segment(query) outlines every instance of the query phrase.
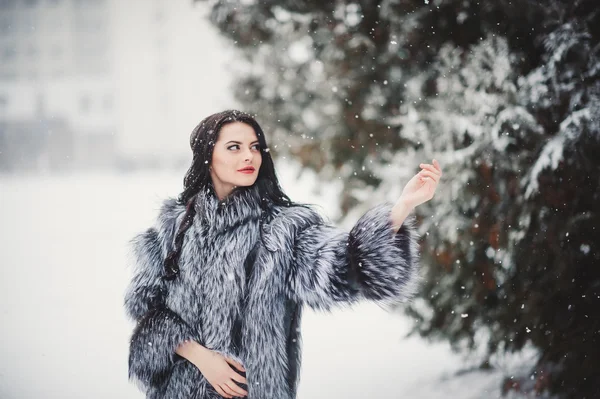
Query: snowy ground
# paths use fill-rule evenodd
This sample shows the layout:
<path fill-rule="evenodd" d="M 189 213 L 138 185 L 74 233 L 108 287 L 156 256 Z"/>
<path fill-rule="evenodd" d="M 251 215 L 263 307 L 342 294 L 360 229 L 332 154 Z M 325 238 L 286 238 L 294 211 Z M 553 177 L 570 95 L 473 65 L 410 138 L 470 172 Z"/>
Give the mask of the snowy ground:
<path fill-rule="evenodd" d="M 135 233 L 151 224 L 162 197 L 178 195 L 181 187 L 182 173 L 146 173 L 124 175 L 81 175 L 42 177 L 0 177 L 0 321 L 0 399 L 59 399 L 142 398 L 136 387 L 127 381 L 127 362 L 128 340 L 132 326 L 125 318 L 122 306 L 123 293 L 132 272 L 126 266 L 126 242 Z M 429 343 L 419 338 L 402 338 L 411 323 L 405 316 L 388 314 L 370 303 L 325 315 L 306 312 L 303 320 L 304 350 L 299 398 L 340 398 L 353 399 L 377 397 L 398 398 L 497 398 L 502 372 L 453 375 L 465 365 L 446 345 Z M 318 195 L 311 193 L 312 179 L 304 178 L 297 182 L 291 168 L 280 166 L 282 185 L 292 199 L 320 204 L 325 214 L 335 216 L 336 207 L 328 199 L 335 194 L 335 186 L 327 186 L 328 191 Z"/>

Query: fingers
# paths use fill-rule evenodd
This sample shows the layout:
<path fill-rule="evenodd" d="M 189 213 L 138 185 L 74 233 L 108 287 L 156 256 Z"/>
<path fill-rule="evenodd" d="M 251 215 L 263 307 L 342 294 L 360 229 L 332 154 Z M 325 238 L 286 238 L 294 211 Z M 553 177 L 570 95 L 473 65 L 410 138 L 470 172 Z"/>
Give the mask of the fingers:
<path fill-rule="evenodd" d="M 224 384 L 225 385 L 234 393 L 234 396 L 238 396 L 242 397 L 247 395 L 249 393 L 242 388 L 238 386 L 233 381 L 229 381 Z"/>
<path fill-rule="evenodd" d="M 247 384 L 247 381 L 245 377 L 235 372 L 232 372 L 231 378 L 236 381 L 245 384 Z"/>
<path fill-rule="evenodd" d="M 228 383 L 224 383 L 220 385 L 220 387 L 223 391 L 224 393 L 228 395 L 229 398 L 231 398 L 238 395 L 226 384 Z"/>
<path fill-rule="evenodd" d="M 422 177 L 420 178 L 426 178 L 428 177 L 432 179 L 437 183 L 438 182 L 440 177 L 439 174 L 432 172 L 428 170 L 423 170 L 418 174 Z"/>
<path fill-rule="evenodd" d="M 219 386 L 214 386 L 215 390 L 223 397 L 228 398 L 232 398 L 232 396 L 224 392 L 224 390 Z"/>
<path fill-rule="evenodd" d="M 428 170 L 434 173 L 440 177 L 441 177 L 442 173 L 441 168 L 439 164 L 435 159 L 434 161 L 434 165 L 428 164 L 420 164 L 420 167 L 424 169 L 424 170 Z"/>
<path fill-rule="evenodd" d="M 226 358 L 225 356 L 225 359 L 228 363 L 232 365 L 239 370 L 244 372 L 246 371 L 244 367 L 238 362 L 232 359 Z"/>
<path fill-rule="evenodd" d="M 231 380 L 224 382 L 220 384 L 214 384 L 213 386 L 218 393 L 222 396 L 226 398 L 240 397 L 244 397 L 248 395 L 248 392 L 242 388 L 238 386 Z"/>

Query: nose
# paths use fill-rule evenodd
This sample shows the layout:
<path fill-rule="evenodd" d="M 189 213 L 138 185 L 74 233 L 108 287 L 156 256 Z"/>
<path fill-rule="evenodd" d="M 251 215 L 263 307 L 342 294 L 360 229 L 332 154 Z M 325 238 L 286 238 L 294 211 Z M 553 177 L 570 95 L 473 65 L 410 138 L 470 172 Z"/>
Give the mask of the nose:
<path fill-rule="evenodd" d="M 253 154 L 254 155 L 250 149 L 247 149 L 244 154 L 244 158 L 245 162 L 251 162 L 253 158 Z"/>

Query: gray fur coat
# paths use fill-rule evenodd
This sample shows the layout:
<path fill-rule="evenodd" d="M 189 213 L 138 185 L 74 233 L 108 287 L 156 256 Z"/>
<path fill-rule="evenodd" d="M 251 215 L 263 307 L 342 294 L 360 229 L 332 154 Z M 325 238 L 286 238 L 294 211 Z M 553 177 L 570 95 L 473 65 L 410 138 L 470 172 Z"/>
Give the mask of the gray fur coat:
<path fill-rule="evenodd" d="M 248 399 L 293 399 L 296 395 L 300 365 L 300 323 L 302 306 L 307 305 L 313 309 L 328 310 L 334 306 L 351 304 L 363 298 L 376 301 L 385 306 L 406 301 L 415 293 L 419 283 L 417 235 L 411 215 L 395 235 L 391 228 L 390 204 L 377 205 L 362 216 L 349 233 L 332 226 L 310 207 L 298 206 L 286 207 L 272 206 L 267 221 L 263 222 L 258 193 L 254 186 L 231 195 L 223 202 L 209 192 L 198 195 L 195 205 L 197 211 L 193 224 L 186 232 L 179 261 L 180 271 L 174 280 L 163 280 L 163 261 L 171 248 L 175 234 L 186 209 L 173 199 L 166 200 L 159 213 L 156 224 L 131 240 L 135 272 L 125 295 L 125 312 L 137 323 L 130 340 L 129 375 L 150 399 L 198 399 L 221 398 L 195 366 L 175 353 L 175 348 L 186 339 L 193 339 L 208 348 L 241 362 L 246 368 Z"/>

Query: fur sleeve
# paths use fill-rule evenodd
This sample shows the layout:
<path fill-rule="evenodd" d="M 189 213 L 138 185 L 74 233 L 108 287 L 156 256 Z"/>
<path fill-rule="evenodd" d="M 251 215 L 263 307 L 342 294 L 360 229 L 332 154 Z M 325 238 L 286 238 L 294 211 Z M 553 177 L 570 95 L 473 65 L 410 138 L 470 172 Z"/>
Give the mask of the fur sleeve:
<path fill-rule="evenodd" d="M 175 361 L 183 359 L 174 352 L 179 344 L 193 336 L 192 331 L 182 319 L 165 305 L 165 285 L 161 277 L 163 273 L 163 262 L 170 247 L 175 229 L 176 213 L 171 212 L 167 202 L 160 213 L 156 226 L 136 236 L 130 243 L 134 274 L 126 292 L 124 304 L 127 315 L 137 323 L 130 341 L 129 366 L 129 379 L 136 380 L 144 388 L 150 385 L 159 385 L 168 374 Z"/>
<path fill-rule="evenodd" d="M 419 265 L 418 233 L 416 227 L 416 218 L 412 215 L 407 217 L 398 231 L 394 234 L 391 217 L 392 204 L 386 203 L 375 207 L 366 212 L 358 221 L 350 232 L 348 246 L 351 269 L 355 271 L 356 278 L 363 294 L 367 299 L 374 300 L 383 305 L 391 305 L 409 301 L 415 295 L 418 290 L 421 279 Z"/>
<path fill-rule="evenodd" d="M 296 235 L 293 247 L 294 258 L 289 277 L 290 290 L 297 299 L 316 309 L 328 310 L 333 305 L 341 303 L 352 303 L 362 298 L 376 301 L 382 305 L 391 305 L 409 300 L 416 292 L 419 282 L 417 234 L 414 224 L 414 217 L 408 217 L 396 234 L 393 232 L 390 214 L 392 205 L 384 204 L 371 209 L 361 217 L 349 233 L 340 230 L 323 221 L 315 212 L 305 214 L 304 226 Z"/>

